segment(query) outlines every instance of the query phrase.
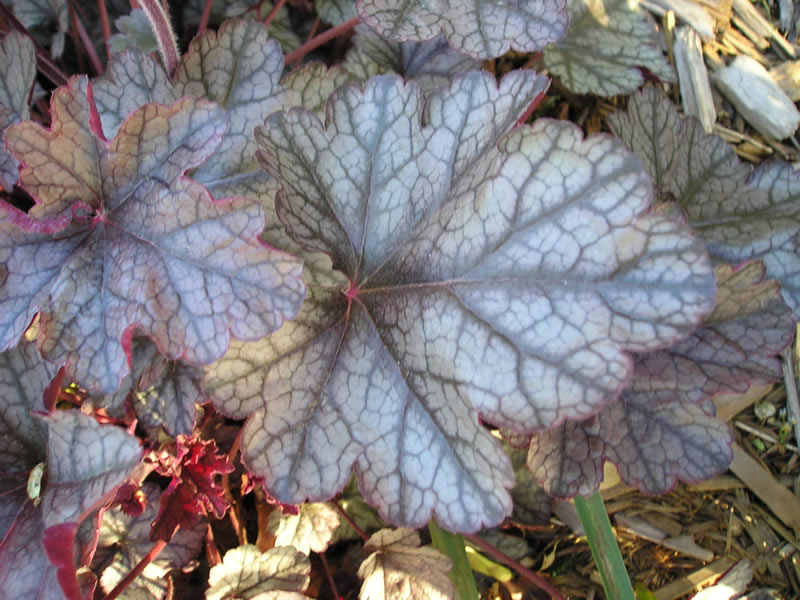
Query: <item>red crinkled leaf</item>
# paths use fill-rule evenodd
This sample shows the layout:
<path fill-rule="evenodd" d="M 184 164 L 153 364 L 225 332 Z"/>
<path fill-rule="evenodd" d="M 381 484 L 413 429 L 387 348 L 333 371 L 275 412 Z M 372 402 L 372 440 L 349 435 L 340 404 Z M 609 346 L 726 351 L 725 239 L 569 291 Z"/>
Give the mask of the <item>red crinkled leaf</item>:
<path fill-rule="evenodd" d="M 232 472 L 233 468 L 226 455 L 217 453 L 216 443 L 212 440 L 179 437 L 177 444 L 177 455 L 180 460 L 180 465 L 168 488 L 161 497 L 161 507 L 151 529 L 151 539 L 168 541 L 179 526 L 183 528 L 193 526 L 199 518 L 208 512 L 221 519 L 230 504 L 223 496 L 224 490 L 214 480 L 216 476 Z"/>
<path fill-rule="evenodd" d="M 222 109 L 210 101 L 185 97 L 170 106 L 147 104 L 130 115 L 110 142 L 105 140 L 87 79 L 76 77 L 53 94 L 51 130 L 29 121 L 10 128 L 5 135 L 10 152 L 24 165 L 19 180 L 37 202 L 28 215 L 11 213 L 15 224 L 38 233 L 22 234 L 6 222 L 0 232 L 0 256 L 7 271 L 0 289 L 0 347 L 15 345 L 37 309 L 41 312 L 40 350 L 49 361 L 66 364 L 67 373 L 89 390 L 113 393 L 129 370 L 131 336 L 136 329 L 150 337 L 168 358 L 206 364 L 223 355 L 231 338 L 258 340 L 296 314 L 304 295 L 300 262 L 285 254 L 265 246 L 256 239 L 264 227 L 263 209 L 244 197 L 213 200 L 207 189 L 183 175 L 188 170 L 201 164 L 219 147 L 228 122 Z"/>
<path fill-rule="evenodd" d="M 146 505 L 146 498 L 139 486 L 131 482 L 127 482 L 121 486 L 118 490 L 113 504 L 117 504 L 122 512 L 131 517 L 136 517 L 140 515 L 144 512 Z"/>

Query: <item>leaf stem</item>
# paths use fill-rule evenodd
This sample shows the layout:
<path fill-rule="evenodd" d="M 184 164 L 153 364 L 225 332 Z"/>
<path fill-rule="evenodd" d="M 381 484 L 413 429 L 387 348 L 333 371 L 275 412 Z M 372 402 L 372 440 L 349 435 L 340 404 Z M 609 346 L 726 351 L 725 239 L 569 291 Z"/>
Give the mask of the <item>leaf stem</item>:
<path fill-rule="evenodd" d="M 472 569 L 468 559 L 463 536 L 459 534 L 454 534 L 443 530 L 432 517 L 429 523 L 429 529 L 434 546 L 452 561 L 453 567 L 449 575 L 455 586 L 457 600 L 477 600 L 479 596 Z"/>
<path fill-rule="evenodd" d="M 564 600 L 564 596 L 549 582 L 544 578 L 531 570 L 525 567 L 520 563 L 480 538 L 474 534 L 464 534 L 464 538 L 487 554 L 516 571 L 519 575 L 544 591 L 549 594 L 552 599 L 557 600 Z"/>
<path fill-rule="evenodd" d="M 108 42 L 111 36 L 111 29 L 105 0 L 97 0 L 98 9 L 106 52 L 108 60 L 111 56 L 111 50 Z"/>
<path fill-rule="evenodd" d="M 320 34 L 285 56 L 285 66 L 302 59 L 307 54 L 330 40 L 351 30 L 360 22 L 360 18 L 357 16 L 337 26 L 331 28 Z"/>
<path fill-rule="evenodd" d="M 146 566 L 152 562 L 163 549 L 167 545 L 167 541 L 159 540 L 153 546 L 147 554 L 145 554 L 139 562 L 102 600 L 113 600 L 119 596 L 146 567 Z"/>
<path fill-rule="evenodd" d="M 213 0 L 206 0 L 202 11 L 197 33 L 198 34 L 202 33 L 206 28 L 208 24 L 213 3 Z"/>
<path fill-rule="evenodd" d="M 267 28 L 276 16 L 281 8 L 286 2 L 286 0 L 277 0 L 263 22 L 264 26 Z"/>
<path fill-rule="evenodd" d="M 591 550 L 595 563 L 599 570 L 607 597 L 622 600 L 635 600 L 635 595 L 607 514 L 602 497 L 598 491 L 586 499 L 577 495 L 574 500 L 577 511 Z"/>
<path fill-rule="evenodd" d="M 175 71 L 179 63 L 180 56 L 175 35 L 170 22 L 169 16 L 160 3 L 156 0 L 138 0 L 140 5 L 147 17 L 155 36 L 159 50 L 164 61 L 165 67 L 170 77 Z"/>
<path fill-rule="evenodd" d="M 100 76 L 104 71 L 104 67 L 84 26 L 74 2 L 70 2 L 69 6 L 73 24 L 77 32 L 86 53 L 96 73 Z"/>
<path fill-rule="evenodd" d="M 355 522 L 350 516 L 339 504 L 337 500 L 333 500 L 332 502 L 334 506 L 348 523 L 361 538 L 365 542 L 370 538 Z"/>
<path fill-rule="evenodd" d="M 333 594 L 333 598 L 337 600 L 341 597 L 338 592 L 330 569 L 324 552 L 320 552 L 319 556 L 328 580 L 330 586 Z"/>

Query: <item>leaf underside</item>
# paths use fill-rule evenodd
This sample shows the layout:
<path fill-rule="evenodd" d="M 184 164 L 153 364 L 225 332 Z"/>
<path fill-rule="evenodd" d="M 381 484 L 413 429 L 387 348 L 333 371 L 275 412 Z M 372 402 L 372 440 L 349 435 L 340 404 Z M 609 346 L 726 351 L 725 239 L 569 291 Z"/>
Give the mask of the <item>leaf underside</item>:
<path fill-rule="evenodd" d="M 647 493 L 660 494 L 672 488 L 678 480 L 695 482 L 709 478 L 727 468 L 732 458 L 730 443 L 732 439 L 728 426 L 714 417 L 712 398 L 717 393 L 743 393 L 749 385 L 770 383 L 781 377 L 780 360 L 775 356 L 790 343 L 793 321 L 790 312 L 779 295 L 777 282 L 764 279 L 764 266 L 758 262 L 750 262 L 736 269 L 724 264 L 717 268 L 719 292 L 715 310 L 688 338 L 665 350 L 637 357 L 632 382 L 619 399 L 585 422 L 566 424 L 557 429 L 534 436 L 529 450 L 528 463 L 535 479 L 542 481 L 549 494 L 557 496 L 591 495 L 598 487 L 603 475 L 603 461 L 608 460 L 616 464 L 622 481 Z"/>
<path fill-rule="evenodd" d="M 370 79 L 363 88 L 342 87 L 328 103 L 325 128 L 313 114 L 298 110 L 274 114 L 257 133 L 262 164 L 283 184 L 276 208 L 290 238 L 306 252 L 325 252 L 345 278 L 345 284 L 308 277 L 309 295 L 298 318 L 267 339 L 251 344 L 234 343 L 224 359 L 207 368 L 204 386 L 219 410 L 234 418 L 250 417 L 242 435 L 242 453 L 248 468 L 266 481 L 270 494 L 286 504 L 326 500 L 343 487 L 355 469 L 365 498 L 387 521 L 421 527 L 433 514 L 447 530 L 471 531 L 498 522 L 510 512 L 513 474 L 501 447 L 478 422 L 477 413 L 492 424 L 530 432 L 591 415 L 617 395 L 632 373 L 629 353 L 665 346 L 689 331 L 713 303 L 713 273 L 700 245 L 675 221 L 646 212 L 651 190 L 639 163 L 606 135 L 583 140 L 577 128 L 550 121 L 513 129 L 520 115 L 546 89 L 543 79 L 521 70 L 496 83 L 486 73 L 470 72 L 432 95 L 423 109 L 417 87 L 387 76 Z"/>
<path fill-rule="evenodd" d="M 299 507 L 298 514 L 294 515 L 290 514 L 285 515 L 279 510 L 274 510 L 270 513 L 266 526 L 267 531 L 275 536 L 275 546 L 292 546 L 304 554 L 309 555 L 311 551 L 320 553 L 326 550 L 340 524 L 339 513 L 328 503 L 305 503 Z"/>
<path fill-rule="evenodd" d="M 705 133 L 698 119 L 681 117 L 676 108 L 662 93 L 652 87 L 630 97 L 627 113 L 616 113 L 608 117 L 612 129 L 643 162 L 664 199 L 673 200 L 682 208 L 691 226 L 704 241 L 710 254 L 721 261 L 734 264 L 753 259 L 763 259 L 769 277 L 779 280 L 783 297 L 796 316 L 800 314 L 800 176 L 789 162 L 765 162 L 752 173 L 749 166 L 739 160 L 732 148 L 721 138 Z"/>
<path fill-rule="evenodd" d="M 453 597 L 454 591 L 453 585 L 447 575 L 452 566 L 450 560 L 432 547 L 420 547 L 420 538 L 418 532 L 408 529 L 401 528 L 393 530 L 385 529 L 372 535 L 365 544 L 365 551 L 372 552 L 359 567 L 358 575 L 364 582 L 359 593 L 359 600 L 381 600 L 385 598 L 391 598 L 399 600 L 448 600 Z"/>

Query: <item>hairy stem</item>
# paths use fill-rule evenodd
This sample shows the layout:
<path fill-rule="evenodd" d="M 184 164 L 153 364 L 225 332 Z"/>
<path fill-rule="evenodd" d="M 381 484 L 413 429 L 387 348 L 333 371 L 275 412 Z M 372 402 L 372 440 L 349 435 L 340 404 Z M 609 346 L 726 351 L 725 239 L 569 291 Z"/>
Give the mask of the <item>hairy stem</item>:
<path fill-rule="evenodd" d="M 300 60 L 307 54 L 330 40 L 351 30 L 360 22 L 360 17 L 355 17 L 335 27 L 329 29 L 305 43 L 301 46 L 290 53 L 286 55 L 284 63 L 287 65 Z"/>
<path fill-rule="evenodd" d="M 170 22 L 169 16 L 160 3 L 156 0 L 139 0 L 140 7 L 143 9 L 149 21 L 156 38 L 159 50 L 164 61 L 167 72 L 171 77 L 179 64 L 180 56 L 175 35 Z"/>

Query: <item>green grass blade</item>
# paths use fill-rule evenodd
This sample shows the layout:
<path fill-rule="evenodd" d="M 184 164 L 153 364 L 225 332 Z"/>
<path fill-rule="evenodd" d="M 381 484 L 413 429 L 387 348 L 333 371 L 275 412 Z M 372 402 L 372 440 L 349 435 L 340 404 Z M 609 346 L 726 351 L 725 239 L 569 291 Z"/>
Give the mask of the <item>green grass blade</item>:
<path fill-rule="evenodd" d="M 453 564 L 453 568 L 449 575 L 456 588 L 455 600 L 478 600 L 478 593 L 472 570 L 467 555 L 463 535 L 448 532 L 440 528 L 433 518 L 428 525 L 434 547 L 450 558 Z"/>
<path fill-rule="evenodd" d="M 588 498 L 574 497 L 575 505 L 596 564 L 600 573 L 605 591 L 607 597 L 620 600 L 636 600 L 629 578 L 600 493 L 597 492 Z"/>

